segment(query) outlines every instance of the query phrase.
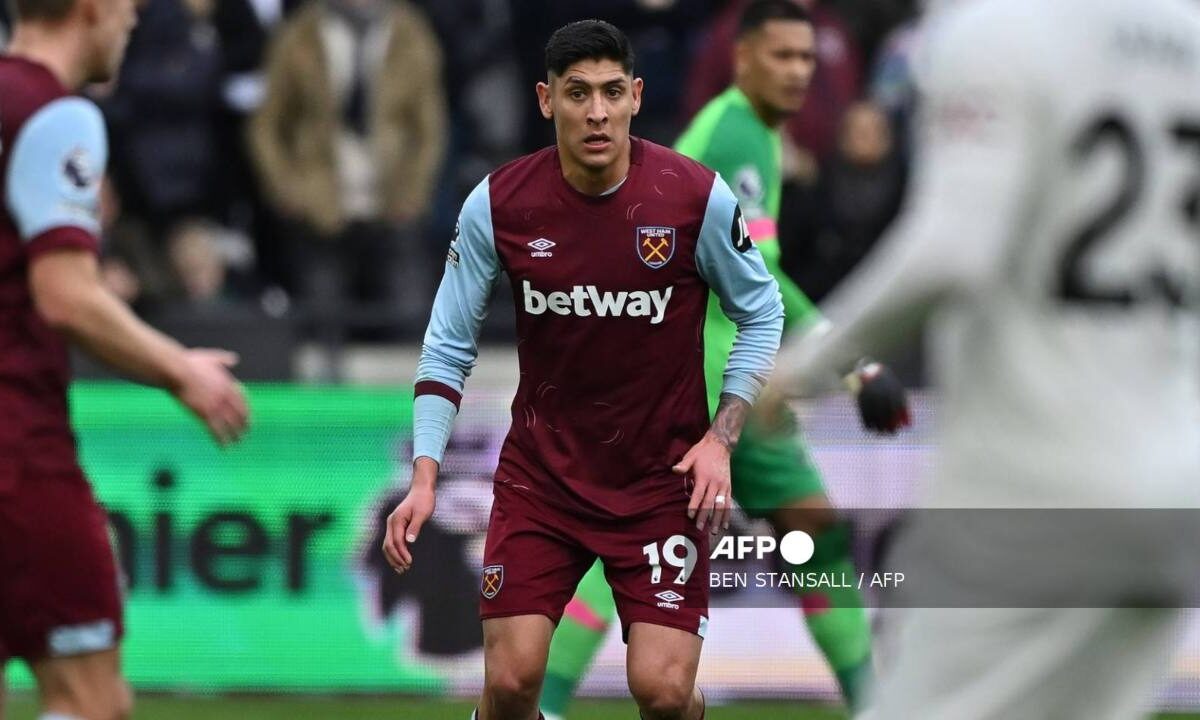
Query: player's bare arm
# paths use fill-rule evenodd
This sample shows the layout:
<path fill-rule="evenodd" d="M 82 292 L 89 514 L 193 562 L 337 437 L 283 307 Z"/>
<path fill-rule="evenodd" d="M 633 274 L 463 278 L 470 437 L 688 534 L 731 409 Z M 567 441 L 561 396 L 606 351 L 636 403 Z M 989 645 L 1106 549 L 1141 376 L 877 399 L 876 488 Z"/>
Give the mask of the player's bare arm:
<path fill-rule="evenodd" d="M 694 481 L 694 486 L 688 507 L 688 517 L 696 519 L 698 529 L 702 530 L 711 523 L 711 530 L 714 534 L 728 527 L 731 511 L 731 489 L 730 456 L 736 445 L 751 405 L 745 400 L 735 395 L 726 393 L 722 395 L 710 429 L 703 438 L 686 453 L 684 457 L 673 469 L 677 474 L 690 474 Z"/>
<path fill-rule="evenodd" d="M 220 350 L 188 349 L 139 320 L 126 305 L 105 288 L 100 280 L 96 256 L 87 250 L 64 249 L 36 256 L 30 264 L 30 288 L 37 310 L 50 326 L 67 335 L 92 355 L 141 382 L 167 389 L 204 424 L 217 442 L 227 444 L 238 439 L 248 427 L 248 408 L 240 386 L 228 370 L 238 362 L 235 354 Z"/>

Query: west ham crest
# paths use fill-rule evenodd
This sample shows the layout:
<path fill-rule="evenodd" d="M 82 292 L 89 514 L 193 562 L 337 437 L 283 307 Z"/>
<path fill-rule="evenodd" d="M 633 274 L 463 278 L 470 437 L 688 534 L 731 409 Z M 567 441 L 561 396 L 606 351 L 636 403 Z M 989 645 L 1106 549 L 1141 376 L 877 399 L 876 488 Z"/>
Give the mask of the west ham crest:
<path fill-rule="evenodd" d="M 493 599 L 499 592 L 503 583 L 504 575 L 504 569 L 503 565 L 491 565 L 482 569 L 481 593 L 485 599 Z"/>
<path fill-rule="evenodd" d="M 646 227 L 638 227 L 636 232 L 637 252 L 640 259 L 650 268 L 657 269 L 665 265 L 673 255 L 675 247 L 675 227 L 648 226 Z"/>

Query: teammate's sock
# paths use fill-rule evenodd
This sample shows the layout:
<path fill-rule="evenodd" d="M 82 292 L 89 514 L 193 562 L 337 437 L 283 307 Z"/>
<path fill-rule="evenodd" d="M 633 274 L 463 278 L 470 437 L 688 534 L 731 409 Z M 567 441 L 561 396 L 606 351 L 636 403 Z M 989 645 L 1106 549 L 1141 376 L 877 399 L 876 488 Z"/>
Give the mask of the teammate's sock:
<path fill-rule="evenodd" d="M 83 720 L 75 716 L 59 713 L 44 713 L 39 716 L 38 720 Z"/>
<path fill-rule="evenodd" d="M 862 595 L 856 588 L 856 571 L 851 557 L 849 527 L 843 523 L 820 534 L 814 541 L 814 556 L 803 566 L 791 566 L 792 572 L 825 573 L 835 578 L 834 585 L 842 585 L 842 577 L 850 587 L 829 587 L 818 590 L 795 588 L 801 599 L 807 626 L 815 642 L 820 648 L 837 679 L 848 706 L 853 711 L 863 707 L 873 679 L 871 660 L 871 633 Z"/>
<path fill-rule="evenodd" d="M 615 604 L 600 563 L 596 563 L 582 579 L 553 636 L 541 698 L 540 705 L 546 712 L 563 717 L 578 686 L 603 642 L 615 614 Z"/>

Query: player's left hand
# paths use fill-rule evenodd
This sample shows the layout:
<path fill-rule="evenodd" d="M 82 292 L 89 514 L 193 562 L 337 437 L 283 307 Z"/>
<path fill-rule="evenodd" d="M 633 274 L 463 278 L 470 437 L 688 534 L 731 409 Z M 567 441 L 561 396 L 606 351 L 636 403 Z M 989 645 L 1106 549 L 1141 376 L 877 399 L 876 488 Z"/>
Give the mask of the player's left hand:
<path fill-rule="evenodd" d="M 730 463 L 731 450 L 710 432 L 688 451 L 680 462 L 673 467 L 674 473 L 682 475 L 691 474 L 694 481 L 694 487 L 688 506 L 688 517 L 695 519 L 697 529 L 703 531 L 711 519 L 711 532 L 715 535 L 723 529 L 727 529 L 730 521 L 732 501 Z"/>
<path fill-rule="evenodd" d="M 894 434 L 900 429 L 912 425 L 906 391 L 899 379 L 886 365 L 868 360 L 861 361 L 854 371 L 846 377 L 846 382 L 856 399 L 863 425 L 868 430 L 883 434 Z"/>

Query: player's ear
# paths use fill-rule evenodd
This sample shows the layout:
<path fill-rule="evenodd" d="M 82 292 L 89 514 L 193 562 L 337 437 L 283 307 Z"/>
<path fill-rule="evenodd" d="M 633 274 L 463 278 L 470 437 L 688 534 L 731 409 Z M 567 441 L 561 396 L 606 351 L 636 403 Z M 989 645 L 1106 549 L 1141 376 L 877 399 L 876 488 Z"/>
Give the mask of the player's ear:
<path fill-rule="evenodd" d="M 642 100 L 642 93 L 644 85 L 642 78 L 634 78 L 631 86 L 633 106 L 632 109 L 632 113 L 635 117 L 639 112 Z"/>
<path fill-rule="evenodd" d="M 748 71 L 751 51 L 750 44 L 746 39 L 743 38 L 738 40 L 735 44 L 733 52 L 734 70 L 735 70 L 734 77 L 737 78 L 741 77 Z"/>
<path fill-rule="evenodd" d="M 536 86 L 536 90 L 538 98 L 539 107 L 544 118 L 549 120 L 553 118 L 553 114 L 551 100 L 551 86 L 546 82 L 539 82 Z"/>

